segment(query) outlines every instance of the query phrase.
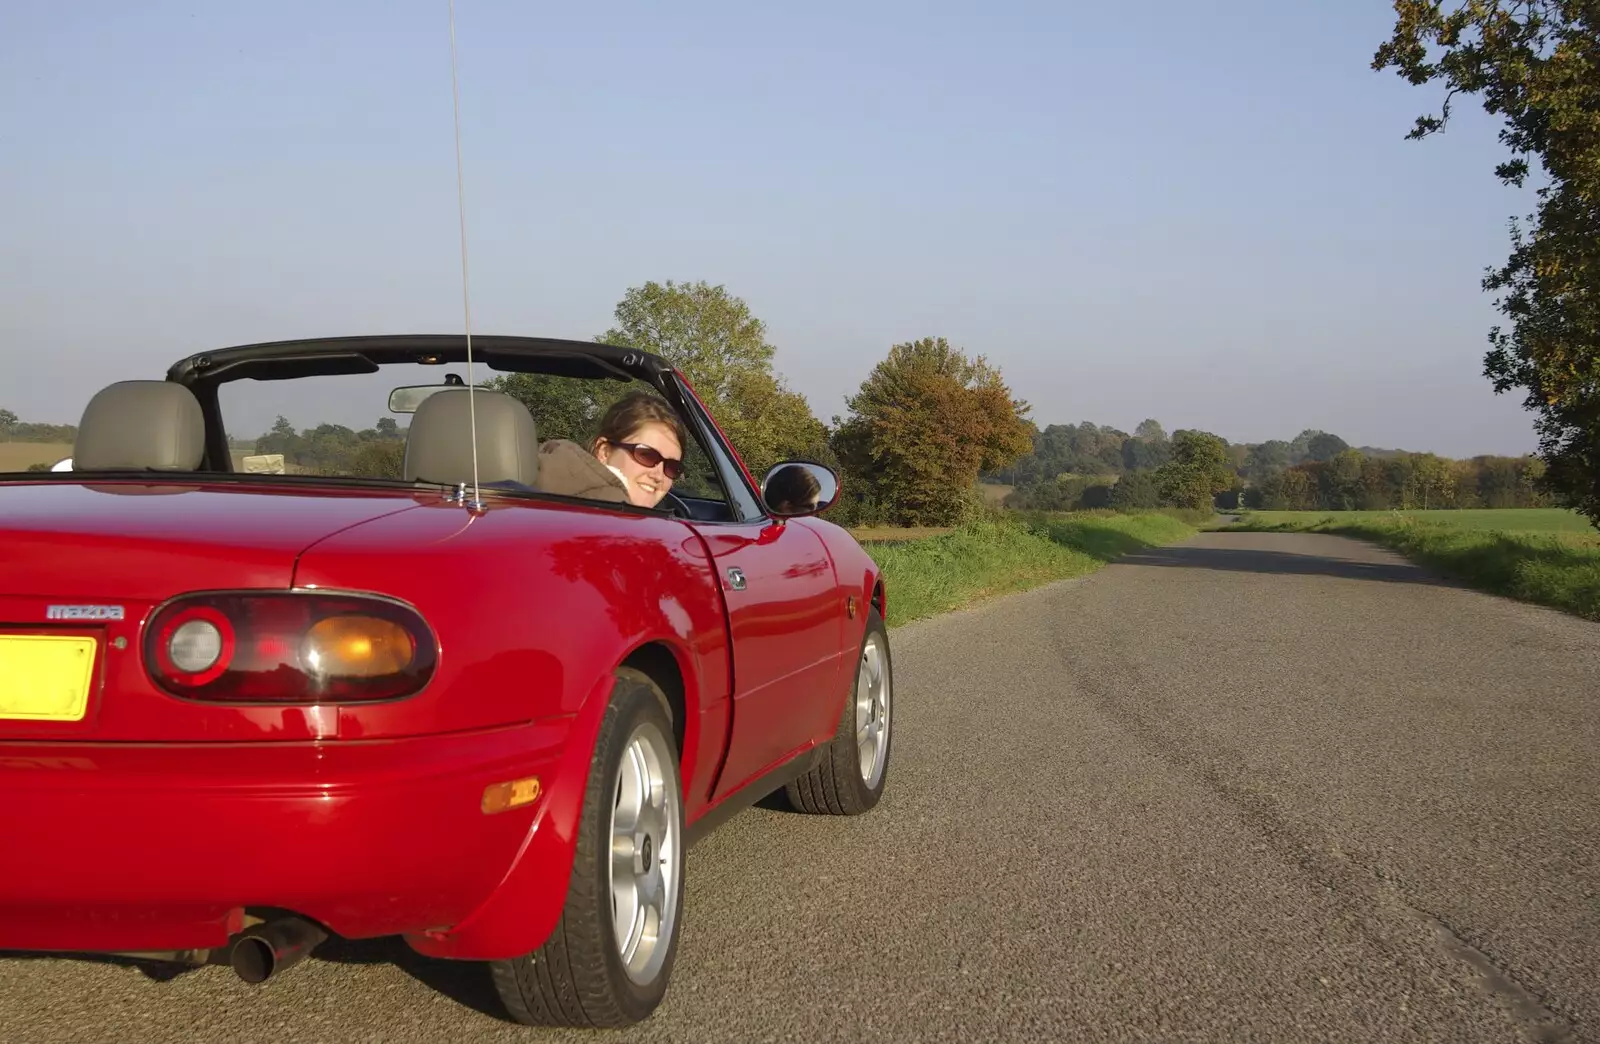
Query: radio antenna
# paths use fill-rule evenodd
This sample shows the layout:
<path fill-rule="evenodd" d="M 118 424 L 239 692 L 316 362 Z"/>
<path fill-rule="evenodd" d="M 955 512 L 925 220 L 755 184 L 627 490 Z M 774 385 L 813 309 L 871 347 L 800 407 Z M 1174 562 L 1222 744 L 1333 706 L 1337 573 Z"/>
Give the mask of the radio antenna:
<path fill-rule="evenodd" d="M 472 448 L 473 500 L 465 505 L 474 510 L 481 510 L 483 506 L 480 492 L 474 390 L 471 307 L 470 302 L 467 230 L 461 140 L 461 129 L 455 22 L 455 1 L 449 0 L 449 19 L 451 54 L 451 72 L 454 114 L 462 281 L 466 344 L 469 427 Z"/>

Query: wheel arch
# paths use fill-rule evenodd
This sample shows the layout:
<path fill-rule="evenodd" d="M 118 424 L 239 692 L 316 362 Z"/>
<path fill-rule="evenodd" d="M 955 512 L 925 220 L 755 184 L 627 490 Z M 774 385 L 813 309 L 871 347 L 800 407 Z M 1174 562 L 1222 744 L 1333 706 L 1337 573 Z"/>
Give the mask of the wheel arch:
<path fill-rule="evenodd" d="M 653 635 L 630 648 L 616 659 L 612 668 L 597 670 L 572 720 L 571 742 L 561 765 L 552 773 L 554 785 L 540 808 L 527 840 L 498 887 L 459 924 L 434 930 L 405 933 L 406 942 L 418 953 L 439 958 L 477 960 L 509 959 L 541 946 L 557 924 L 567 897 L 576 842 L 576 819 L 585 800 L 589 759 L 618 673 L 633 672 L 647 676 L 666 696 L 674 734 L 680 750 L 680 773 L 688 773 L 700 735 L 699 715 L 690 710 L 699 680 L 690 651 L 672 639 Z M 563 791 L 556 801 L 556 786 Z"/>
<path fill-rule="evenodd" d="M 666 696 L 676 745 L 681 763 L 688 765 L 688 748 L 690 741 L 698 739 L 698 733 L 688 712 L 689 675 L 693 670 L 685 665 L 686 655 L 664 640 L 650 640 L 636 647 L 624 657 L 618 668 L 636 670 L 650 678 Z"/>

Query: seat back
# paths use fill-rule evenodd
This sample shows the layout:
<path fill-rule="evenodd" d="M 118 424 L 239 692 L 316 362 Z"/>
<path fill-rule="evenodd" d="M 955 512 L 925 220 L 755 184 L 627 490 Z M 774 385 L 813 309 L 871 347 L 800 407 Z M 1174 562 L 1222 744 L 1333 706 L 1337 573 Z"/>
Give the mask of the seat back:
<path fill-rule="evenodd" d="M 526 405 L 513 397 L 496 391 L 453 389 L 430 394 L 416 410 L 408 431 L 403 468 L 406 481 L 426 481 L 453 485 L 473 482 L 472 412 L 469 395 L 476 414 L 478 479 L 483 484 L 507 482 L 536 487 L 538 477 L 539 447 L 536 424 Z"/>
<path fill-rule="evenodd" d="M 127 470 L 132 471 L 194 471 L 201 465 L 205 448 L 205 421 L 199 402 L 191 391 L 181 384 L 159 380 L 132 380 L 113 383 L 97 392 L 89 401 L 80 420 L 73 452 L 73 471 Z"/>

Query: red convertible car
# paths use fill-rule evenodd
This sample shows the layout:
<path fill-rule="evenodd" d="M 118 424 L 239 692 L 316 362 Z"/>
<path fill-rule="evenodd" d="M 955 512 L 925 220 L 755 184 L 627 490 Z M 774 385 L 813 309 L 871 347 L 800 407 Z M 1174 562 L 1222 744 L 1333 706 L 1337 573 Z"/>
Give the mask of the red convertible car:
<path fill-rule="evenodd" d="M 115 382 L 92 396 L 61 470 L 0 476 L 0 805 L 0 950 L 130 954 L 231 967 L 251 983 L 295 963 L 331 934 L 353 939 L 400 935 L 421 954 L 484 963 L 513 1019 L 533 1024 L 620 1025 L 647 1018 L 664 997 L 681 931 L 686 846 L 734 813 L 780 788 L 797 811 L 850 816 L 873 808 L 883 792 L 891 744 L 892 678 L 881 573 L 846 530 L 816 517 L 839 496 L 835 473 L 810 461 L 777 464 L 758 487 L 693 388 L 660 357 L 626 347 L 551 339 L 474 335 L 470 363 L 495 372 L 484 384 L 462 376 L 465 336 L 338 337 L 233 347 L 181 359 L 162 380 Z M 283 415 L 311 412 L 330 419 L 298 431 Z"/>

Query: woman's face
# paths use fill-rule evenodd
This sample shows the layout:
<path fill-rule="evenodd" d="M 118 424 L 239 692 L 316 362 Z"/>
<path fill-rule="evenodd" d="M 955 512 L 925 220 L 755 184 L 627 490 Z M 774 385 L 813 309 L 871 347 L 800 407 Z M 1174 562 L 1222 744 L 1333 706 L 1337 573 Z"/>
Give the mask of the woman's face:
<path fill-rule="evenodd" d="M 629 501 L 636 506 L 655 507 L 670 489 L 673 481 L 665 474 L 666 460 L 682 463 L 682 448 L 670 429 L 659 423 L 651 422 L 642 426 L 627 438 L 627 446 L 601 442 L 594 453 L 601 462 L 621 471 L 625 477 Z M 647 466 L 639 459 L 640 455 L 650 460 L 654 457 L 665 458 Z"/>

